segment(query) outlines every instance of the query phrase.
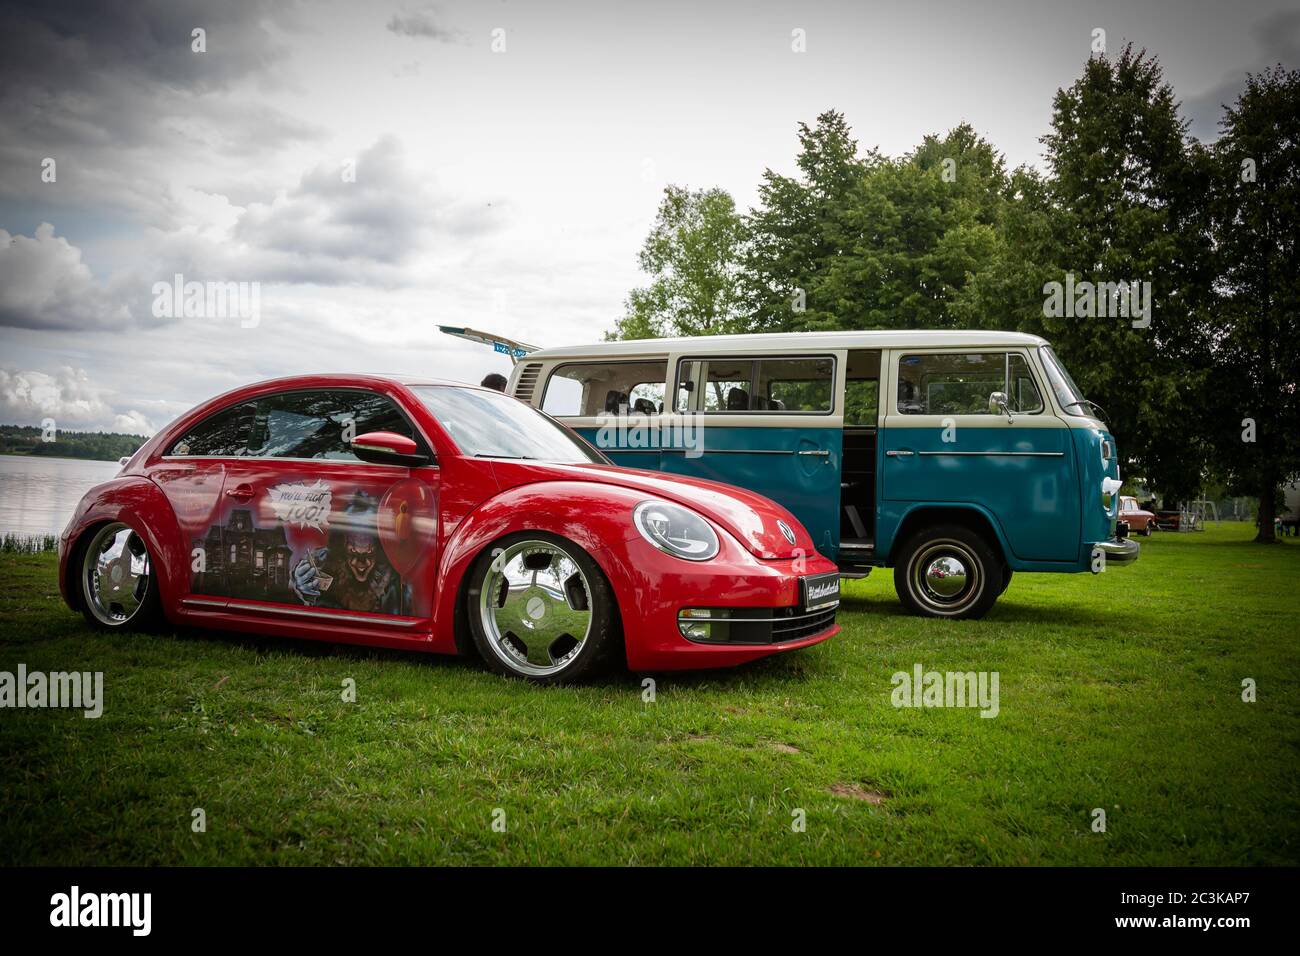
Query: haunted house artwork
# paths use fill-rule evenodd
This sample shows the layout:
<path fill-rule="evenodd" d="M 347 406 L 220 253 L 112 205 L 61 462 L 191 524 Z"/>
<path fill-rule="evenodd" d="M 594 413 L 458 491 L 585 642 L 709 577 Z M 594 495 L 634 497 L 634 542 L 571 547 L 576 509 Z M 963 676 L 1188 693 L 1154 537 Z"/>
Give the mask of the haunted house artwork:
<path fill-rule="evenodd" d="M 212 525 L 204 537 L 195 542 L 195 547 L 201 548 L 204 556 L 203 570 L 194 572 L 192 587 L 198 593 L 282 602 L 297 601 L 290 585 L 290 567 L 292 550 L 288 544 L 283 527 L 278 523 L 272 528 L 257 528 L 249 509 L 235 509 L 229 514 L 226 525 Z"/>

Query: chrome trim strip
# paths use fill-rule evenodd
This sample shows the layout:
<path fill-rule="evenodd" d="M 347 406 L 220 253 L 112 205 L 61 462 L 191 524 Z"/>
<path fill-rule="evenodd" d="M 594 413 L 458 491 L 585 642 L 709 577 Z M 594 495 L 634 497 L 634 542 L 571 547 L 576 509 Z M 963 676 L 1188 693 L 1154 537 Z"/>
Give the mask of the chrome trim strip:
<path fill-rule="evenodd" d="M 699 449 L 661 448 L 660 452 L 686 453 L 690 451 L 696 451 L 702 454 L 719 455 L 733 454 L 784 455 L 793 455 L 797 453 L 792 450 L 735 449 L 713 449 L 703 448 Z"/>
<path fill-rule="evenodd" d="M 679 625 L 683 622 L 753 623 L 771 623 L 796 622 L 821 616 L 834 611 L 838 608 L 840 602 L 838 600 L 832 604 L 827 604 L 815 610 L 802 615 L 779 618 L 742 618 L 720 617 L 684 617 L 679 614 Z"/>
<path fill-rule="evenodd" d="M 190 456 L 162 455 L 158 460 L 183 462 L 218 461 L 251 462 L 283 462 L 308 463 L 320 466 L 343 466 L 348 467 L 359 466 L 369 468 L 439 468 L 436 460 L 426 465 L 416 466 L 367 462 L 360 460 L 307 458 L 247 456 L 238 456 L 196 455 Z"/>
<path fill-rule="evenodd" d="M 1020 457 L 1063 457 L 1065 452 L 1036 452 L 1014 451 L 920 451 L 920 456 L 997 456 Z"/>
<path fill-rule="evenodd" d="M 185 598 L 182 604 L 209 607 L 229 611 L 276 616 L 299 617 L 323 621 L 367 624 L 382 627 L 405 628 L 423 623 L 423 618 L 405 616 L 373 617 L 321 609 L 272 606 L 236 600 L 225 601 Z"/>
<path fill-rule="evenodd" d="M 227 601 L 214 599 L 192 598 L 183 598 L 181 603 L 187 606 L 204 607 L 211 607 L 223 609 L 227 606 Z"/>

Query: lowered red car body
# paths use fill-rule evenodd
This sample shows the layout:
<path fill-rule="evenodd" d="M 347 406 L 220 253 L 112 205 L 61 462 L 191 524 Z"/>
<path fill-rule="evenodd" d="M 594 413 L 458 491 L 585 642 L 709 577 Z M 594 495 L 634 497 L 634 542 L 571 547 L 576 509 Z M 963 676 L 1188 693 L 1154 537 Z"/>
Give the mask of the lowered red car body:
<path fill-rule="evenodd" d="M 816 553 L 808 533 L 785 508 L 750 492 L 710 482 L 618 468 L 554 420 L 497 392 L 445 383 L 407 383 L 381 376 L 321 376 L 275 380 L 236 390 L 189 411 L 142 447 L 116 478 L 88 492 L 60 538 L 61 580 L 65 600 L 98 627 L 129 629 L 156 615 L 178 624 L 449 653 L 477 651 L 498 671 L 548 683 L 578 678 L 603 657 L 621 657 L 634 670 L 727 666 L 822 641 L 836 633 L 834 601 L 808 599 L 838 589 L 834 565 Z"/>

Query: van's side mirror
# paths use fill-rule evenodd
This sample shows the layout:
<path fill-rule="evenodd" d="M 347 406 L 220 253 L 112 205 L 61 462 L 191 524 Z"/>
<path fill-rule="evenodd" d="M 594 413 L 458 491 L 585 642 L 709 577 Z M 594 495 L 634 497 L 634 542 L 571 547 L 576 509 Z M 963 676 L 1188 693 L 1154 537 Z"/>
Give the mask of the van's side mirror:
<path fill-rule="evenodd" d="M 1009 423 L 1015 422 L 1009 407 L 1009 402 L 1006 393 L 999 391 L 995 391 L 990 394 L 988 402 L 989 414 L 1005 414 Z"/>
<path fill-rule="evenodd" d="M 432 456 L 421 452 L 416 442 L 410 438 L 393 432 L 377 431 L 356 436 L 351 443 L 351 450 L 362 461 L 369 463 L 399 465 L 410 467 L 419 467 L 432 463 Z"/>

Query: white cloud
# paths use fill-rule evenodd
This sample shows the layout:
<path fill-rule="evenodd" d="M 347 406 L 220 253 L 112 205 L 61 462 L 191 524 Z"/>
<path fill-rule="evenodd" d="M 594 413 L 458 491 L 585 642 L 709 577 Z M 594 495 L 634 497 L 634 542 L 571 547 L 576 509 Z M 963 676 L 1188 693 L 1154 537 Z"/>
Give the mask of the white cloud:
<path fill-rule="evenodd" d="M 82 258 L 80 250 L 62 237 L 55 236 L 51 223 L 41 223 L 33 237 L 13 235 L 0 228 L 0 324 L 27 328 L 70 329 L 101 327 L 125 324 L 131 320 L 131 309 L 123 297 L 121 288 L 109 289 L 97 282 Z"/>
<path fill-rule="evenodd" d="M 149 418 L 134 408 L 115 411 L 111 395 L 95 385 L 85 370 L 64 366 L 52 375 L 36 371 L 0 370 L 0 421 L 7 423 L 38 423 L 48 418 L 53 420 L 57 429 L 86 430 L 108 429 L 137 434 L 151 434 L 157 429 Z"/>

